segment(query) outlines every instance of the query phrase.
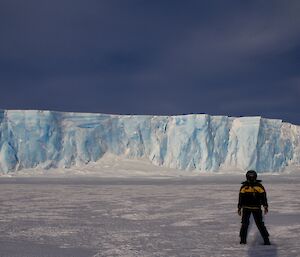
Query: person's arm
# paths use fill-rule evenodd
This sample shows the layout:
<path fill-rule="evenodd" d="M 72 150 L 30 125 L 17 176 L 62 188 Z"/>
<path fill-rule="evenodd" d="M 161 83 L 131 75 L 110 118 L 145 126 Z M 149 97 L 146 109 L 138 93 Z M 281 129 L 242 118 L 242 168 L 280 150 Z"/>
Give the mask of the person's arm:
<path fill-rule="evenodd" d="M 264 208 L 264 214 L 267 214 L 268 212 L 268 205 L 267 196 L 265 188 L 261 185 L 262 189 L 263 189 L 262 198 L 261 197 L 262 201 L 262 204 Z"/>
<path fill-rule="evenodd" d="M 242 186 L 239 192 L 239 194 L 238 207 L 237 205 L 238 209 L 238 215 L 241 216 L 242 210 L 242 193 L 241 192 Z"/>

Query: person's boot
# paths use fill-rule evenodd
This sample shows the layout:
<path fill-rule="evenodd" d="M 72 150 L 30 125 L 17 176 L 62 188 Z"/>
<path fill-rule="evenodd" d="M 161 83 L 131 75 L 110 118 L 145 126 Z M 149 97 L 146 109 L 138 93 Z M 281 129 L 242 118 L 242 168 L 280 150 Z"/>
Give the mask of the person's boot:
<path fill-rule="evenodd" d="M 264 241 L 264 245 L 271 245 L 270 240 L 269 242 L 269 238 L 265 238 Z"/>
<path fill-rule="evenodd" d="M 240 244 L 246 244 L 246 238 L 242 238 L 241 236 Z"/>

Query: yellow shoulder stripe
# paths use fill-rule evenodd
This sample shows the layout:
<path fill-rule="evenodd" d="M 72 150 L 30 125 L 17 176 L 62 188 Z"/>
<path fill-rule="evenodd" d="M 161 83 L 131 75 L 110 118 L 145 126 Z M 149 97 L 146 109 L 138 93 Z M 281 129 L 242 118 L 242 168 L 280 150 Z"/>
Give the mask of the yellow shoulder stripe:
<path fill-rule="evenodd" d="M 240 192 L 243 193 L 263 193 L 265 192 L 263 188 L 259 186 L 253 186 L 255 187 L 248 186 L 244 186 L 246 187 L 241 188 Z"/>

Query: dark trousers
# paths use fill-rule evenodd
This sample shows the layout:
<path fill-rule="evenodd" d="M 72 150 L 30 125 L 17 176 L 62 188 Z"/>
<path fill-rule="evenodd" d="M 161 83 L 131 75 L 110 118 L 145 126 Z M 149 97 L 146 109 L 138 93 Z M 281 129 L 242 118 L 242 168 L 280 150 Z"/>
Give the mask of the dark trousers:
<path fill-rule="evenodd" d="M 252 213 L 254 219 L 258 229 L 260 232 L 265 242 L 265 243 L 269 241 L 269 234 L 264 224 L 263 219 L 262 213 L 261 209 L 253 209 L 243 208 L 242 211 L 242 225 L 240 230 L 240 234 L 241 242 L 246 243 L 248 227 L 249 225 L 249 219 Z"/>

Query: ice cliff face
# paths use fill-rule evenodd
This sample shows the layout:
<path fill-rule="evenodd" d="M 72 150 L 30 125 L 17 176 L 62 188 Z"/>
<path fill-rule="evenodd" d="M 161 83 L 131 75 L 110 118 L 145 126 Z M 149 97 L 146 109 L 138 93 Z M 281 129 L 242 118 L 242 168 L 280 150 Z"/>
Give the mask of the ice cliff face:
<path fill-rule="evenodd" d="M 283 170 L 286 166 L 300 165 L 300 127 L 277 120 L 266 119 L 259 117 L 249 117 L 235 118 L 223 116 L 195 115 L 169 116 L 136 116 L 72 113 L 65 113 L 46 111 L 0 111 L 0 169 L 2 173 L 28 168 L 39 167 L 47 168 L 54 167 L 68 167 L 85 164 L 99 160 L 106 152 L 131 158 L 147 158 L 154 164 L 174 168 L 188 170 L 217 171 L 221 169 L 254 169 L 260 172 Z"/>

